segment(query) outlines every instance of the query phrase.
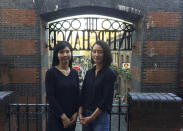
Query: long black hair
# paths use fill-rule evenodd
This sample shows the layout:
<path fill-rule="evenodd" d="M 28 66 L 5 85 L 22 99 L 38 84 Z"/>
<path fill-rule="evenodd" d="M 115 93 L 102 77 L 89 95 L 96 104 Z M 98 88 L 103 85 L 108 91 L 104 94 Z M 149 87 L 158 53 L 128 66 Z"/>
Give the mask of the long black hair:
<path fill-rule="evenodd" d="M 101 40 L 99 40 L 95 42 L 92 48 L 93 51 L 93 47 L 96 45 L 98 45 L 102 47 L 104 55 L 103 62 L 103 66 L 106 67 L 107 65 L 107 67 L 111 65 L 112 60 L 112 56 L 110 48 L 107 43 Z M 92 64 L 94 64 L 94 62 L 92 58 L 91 59 Z"/>
<path fill-rule="evenodd" d="M 52 67 L 57 66 L 59 64 L 58 53 L 58 52 L 62 50 L 66 47 L 68 47 L 70 49 L 71 53 L 71 60 L 69 62 L 69 67 L 72 68 L 73 57 L 72 53 L 73 54 L 72 52 L 73 50 L 71 45 L 66 41 L 58 41 L 54 49 L 53 58 L 52 63 Z"/>

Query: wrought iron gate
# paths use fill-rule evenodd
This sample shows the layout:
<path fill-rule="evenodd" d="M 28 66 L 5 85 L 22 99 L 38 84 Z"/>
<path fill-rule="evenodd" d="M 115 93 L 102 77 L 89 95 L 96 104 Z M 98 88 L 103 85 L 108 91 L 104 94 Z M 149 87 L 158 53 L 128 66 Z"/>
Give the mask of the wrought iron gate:
<path fill-rule="evenodd" d="M 49 49 L 53 51 L 55 44 L 56 46 L 57 41 L 65 40 L 70 42 L 72 45 L 74 50 L 90 50 L 91 47 L 95 40 L 103 40 L 107 42 L 113 51 L 114 50 L 131 50 L 132 48 L 132 34 L 134 30 L 134 27 L 132 23 L 127 22 L 113 18 L 103 17 L 96 17 L 91 16 L 91 17 L 86 16 L 88 17 L 83 16 L 83 17 L 72 18 L 68 19 L 63 19 L 59 20 L 49 23 L 48 27 L 46 29 L 50 30 L 49 31 Z"/>

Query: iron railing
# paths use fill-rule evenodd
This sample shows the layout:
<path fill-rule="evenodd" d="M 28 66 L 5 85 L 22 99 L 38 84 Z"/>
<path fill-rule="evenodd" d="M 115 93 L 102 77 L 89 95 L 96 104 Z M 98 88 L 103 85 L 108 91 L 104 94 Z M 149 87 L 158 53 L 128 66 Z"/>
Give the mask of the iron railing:
<path fill-rule="evenodd" d="M 11 104 L 10 103 L 8 112 L 9 118 L 9 131 L 45 131 L 46 122 L 48 117 L 47 114 L 48 108 L 48 104 Z M 128 122 L 125 123 L 121 121 L 124 121 L 125 116 L 127 116 L 127 108 L 128 106 L 124 104 L 119 104 L 119 103 L 117 104 L 113 104 L 113 109 L 109 117 L 109 123 L 110 131 L 114 130 L 119 131 L 123 128 L 123 130 L 128 130 Z M 79 124 L 79 121 L 77 121 L 77 124 Z"/>

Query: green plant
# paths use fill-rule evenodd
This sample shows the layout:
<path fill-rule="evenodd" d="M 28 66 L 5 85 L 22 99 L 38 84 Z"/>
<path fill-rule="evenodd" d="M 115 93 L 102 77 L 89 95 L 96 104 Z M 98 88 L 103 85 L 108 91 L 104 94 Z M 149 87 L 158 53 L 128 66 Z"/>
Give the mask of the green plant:
<path fill-rule="evenodd" d="M 111 69 L 115 71 L 114 72 L 118 75 L 120 75 L 126 78 L 127 79 L 131 79 L 131 73 L 127 70 L 122 69 L 116 66 L 110 66 Z"/>

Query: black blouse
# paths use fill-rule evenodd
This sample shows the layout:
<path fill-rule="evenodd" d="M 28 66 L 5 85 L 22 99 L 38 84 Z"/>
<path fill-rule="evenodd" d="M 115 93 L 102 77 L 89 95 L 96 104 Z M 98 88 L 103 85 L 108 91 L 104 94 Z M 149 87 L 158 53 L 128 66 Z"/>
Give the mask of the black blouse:
<path fill-rule="evenodd" d="M 47 100 L 49 104 L 49 113 L 53 114 L 57 117 L 60 117 L 61 114 L 64 113 L 68 116 L 71 117 L 73 114 L 74 113 L 78 111 L 79 103 L 79 81 L 78 74 L 75 69 L 71 69 L 70 74 L 67 76 L 66 76 L 59 71 L 59 70 L 54 67 L 53 67 L 46 72 L 45 84 L 46 88 Z"/>
<path fill-rule="evenodd" d="M 95 76 L 95 71 L 96 67 L 93 67 L 93 68 L 87 71 L 83 84 L 81 92 L 80 102 L 80 106 L 81 106 L 85 109 L 94 110 L 98 107 L 99 108 L 103 111 L 107 111 L 108 113 L 111 111 L 113 99 L 114 85 L 114 83 L 116 79 L 116 77 L 114 73 L 109 67 L 105 67 L 100 70 L 97 74 L 97 76 Z"/>

